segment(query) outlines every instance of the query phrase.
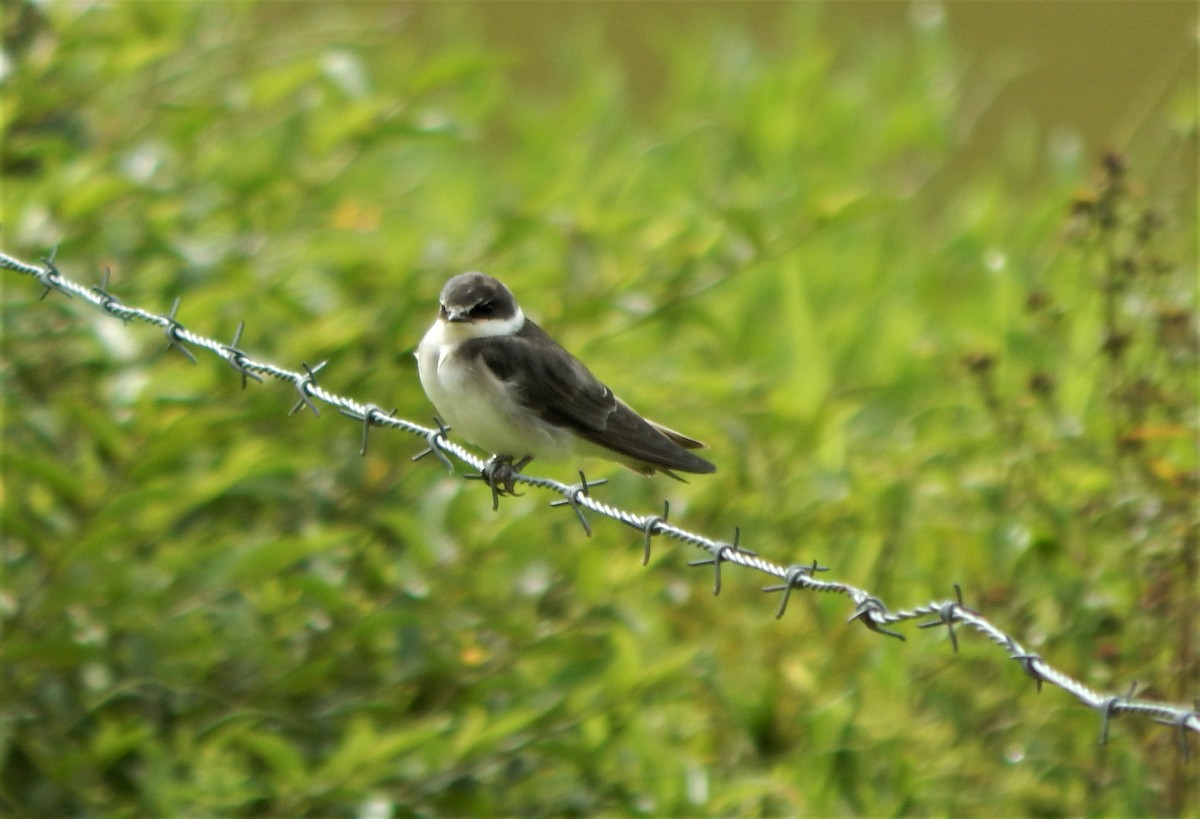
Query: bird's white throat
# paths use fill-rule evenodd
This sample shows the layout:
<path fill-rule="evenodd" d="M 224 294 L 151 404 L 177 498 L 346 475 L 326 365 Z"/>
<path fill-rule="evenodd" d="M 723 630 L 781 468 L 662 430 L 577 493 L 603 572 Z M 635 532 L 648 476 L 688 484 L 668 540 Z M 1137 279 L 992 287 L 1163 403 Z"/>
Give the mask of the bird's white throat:
<path fill-rule="evenodd" d="M 504 319 L 497 318 L 474 322 L 453 322 L 438 318 L 437 323 L 441 330 L 439 343 L 451 345 L 474 339 L 514 335 L 522 329 L 526 320 L 523 312 L 518 305 L 514 315 Z"/>

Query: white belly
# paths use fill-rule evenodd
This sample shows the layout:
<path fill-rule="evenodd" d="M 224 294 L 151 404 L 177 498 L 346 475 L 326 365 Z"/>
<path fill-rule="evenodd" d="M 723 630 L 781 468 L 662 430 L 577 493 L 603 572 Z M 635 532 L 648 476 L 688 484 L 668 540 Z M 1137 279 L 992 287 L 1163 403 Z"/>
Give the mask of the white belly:
<path fill-rule="evenodd" d="M 456 345 L 447 341 L 444 322 L 438 321 L 427 332 L 416 352 L 420 380 L 424 390 L 444 422 L 452 428 L 451 437 L 459 437 L 494 454 L 562 461 L 570 456 L 575 448 L 576 437 L 567 430 L 553 426 L 532 415 L 511 398 L 504 386 L 483 363 L 470 362 L 455 354 Z"/>

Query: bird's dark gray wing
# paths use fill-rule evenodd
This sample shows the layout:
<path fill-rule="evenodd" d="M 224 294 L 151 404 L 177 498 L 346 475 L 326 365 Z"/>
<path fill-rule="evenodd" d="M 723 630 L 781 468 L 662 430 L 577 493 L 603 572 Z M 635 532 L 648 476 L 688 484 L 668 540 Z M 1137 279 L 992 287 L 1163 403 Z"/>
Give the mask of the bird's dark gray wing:
<path fill-rule="evenodd" d="M 654 467 L 691 472 L 712 472 L 716 467 L 688 451 L 616 398 L 610 389 L 592 375 L 588 369 L 528 319 L 519 333 L 512 336 L 492 337 L 465 342 L 463 353 L 482 360 L 497 377 L 507 383 L 521 404 L 550 424 L 568 428 L 595 444 Z"/>

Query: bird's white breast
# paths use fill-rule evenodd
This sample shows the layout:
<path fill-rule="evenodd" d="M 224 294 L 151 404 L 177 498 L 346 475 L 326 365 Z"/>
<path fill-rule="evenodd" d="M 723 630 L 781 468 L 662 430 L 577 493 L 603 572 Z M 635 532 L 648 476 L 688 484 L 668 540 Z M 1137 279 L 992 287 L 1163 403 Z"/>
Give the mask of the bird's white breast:
<path fill-rule="evenodd" d="M 480 331 L 480 325 L 446 322 L 438 319 L 424 336 L 416 352 L 419 375 L 423 388 L 445 423 L 452 428 L 452 436 L 460 437 L 495 454 L 562 460 L 574 451 L 575 437 L 569 431 L 546 423 L 519 404 L 506 387 L 483 362 L 461 355 L 461 341 L 499 334 Z M 518 326 L 504 334 L 511 335 Z"/>

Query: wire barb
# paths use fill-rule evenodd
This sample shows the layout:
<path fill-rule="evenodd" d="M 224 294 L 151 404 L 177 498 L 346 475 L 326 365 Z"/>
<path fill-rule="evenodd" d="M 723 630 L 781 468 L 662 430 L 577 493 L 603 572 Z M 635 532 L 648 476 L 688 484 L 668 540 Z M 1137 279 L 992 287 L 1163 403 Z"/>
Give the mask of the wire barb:
<path fill-rule="evenodd" d="M 550 506 L 556 508 L 569 505 L 575 513 L 587 536 L 590 537 L 592 533 L 590 526 L 580 507 L 580 497 L 590 497 L 590 487 L 599 486 L 607 483 L 607 479 L 602 479 L 589 483 L 585 476 L 583 470 L 579 470 L 580 483 L 571 487 L 567 497 L 550 502 Z"/>
<path fill-rule="evenodd" d="M 303 362 L 301 365 L 305 372 L 304 376 L 295 381 L 294 385 L 300 396 L 300 400 L 292 407 L 288 414 L 293 415 L 305 407 L 311 410 L 315 416 L 319 416 L 319 410 L 311 399 L 312 388 L 317 386 L 316 373 L 327 365 L 327 359 L 312 367 Z"/>
<path fill-rule="evenodd" d="M 368 436 L 371 426 L 381 426 L 381 422 L 377 419 L 382 416 L 392 416 L 398 412 L 398 408 L 394 408 L 390 413 L 375 404 L 367 404 L 361 412 L 354 408 L 339 407 L 339 412 L 344 416 L 362 422 L 362 430 L 360 452 L 360 456 L 365 456 L 367 452 Z"/>
<path fill-rule="evenodd" d="M 451 428 L 445 425 L 441 418 L 435 415 L 433 419 L 437 428 L 432 430 L 426 430 L 424 435 L 427 445 L 426 449 L 422 450 L 412 457 L 412 461 L 418 461 L 432 454 L 447 467 L 449 473 L 453 475 L 454 465 L 443 451 L 442 443 L 448 439 L 448 434 Z"/>
<path fill-rule="evenodd" d="M 858 620 L 872 631 L 906 641 L 905 637 L 899 633 L 884 627 L 883 621 L 888 617 L 889 613 L 883 601 L 874 596 L 868 596 L 858 604 L 854 613 L 848 618 L 847 622 Z"/>
<path fill-rule="evenodd" d="M 448 428 L 438 420 L 436 430 L 382 412 L 376 407 L 319 388 L 315 376 L 325 363 L 298 372 L 256 359 L 238 349 L 243 324 L 228 345 L 184 329 L 176 319 L 179 298 L 167 316 L 124 304 L 108 291 L 110 273 L 106 271 L 99 287 L 86 287 L 62 275 L 55 262 L 57 247 L 38 266 L 0 252 L 0 267 L 32 277 L 45 288 L 41 298 L 54 289 L 69 297 L 77 296 L 122 321 L 140 321 L 164 329 L 170 345 L 178 347 L 192 361 L 190 347 L 206 349 L 230 364 L 246 378 L 262 375 L 291 384 L 301 396 L 292 414 L 307 406 L 317 413 L 314 400 L 348 411 L 366 427 L 385 425 L 423 438 L 428 447 L 414 459 L 433 453 L 453 471 L 450 455 L 480 472 L 467 478 L 490 480 L 494 509 L 498 509 L 499 494 L 513 494 L 517 483 L 557 492 L 573 509 L 588 535 L 592 532 L 583 512 L 592 512 L 640 531 L 643 538 L 643 563 L 649 562 L 650 540 L 660 534 L 708 552 L 708 557 L 695 565 L 714 564 L 714 588 L 720 590 L 720 565 L 730 563 L 784 580 L 783 584 L 763 589 L 784 592 L 776 618 L 783 616 L 793 589 L 841 594 L 857 604 L 851 619 L 860 619 L 870 629 L 904 639 L 884 626 L 933 617 L 925 626 L 946 625 L 956 650 L 960 627 L 978 633 L 1003 649 L 1034 679 L 1039 691 L 1045 682 L 1071 694 L 1083 705 L 1102 714 L 1102 741 L 1106 740 L 1109 720 L 1120 713 L 1136 713 L 1179 729 L 1181 755 L 1188 756 L 1187 732 L 1200 733 L 1200 702 L 1191 707 L 1134 698 L 1134 688 L 1125 696 L 1106 696 L 1046 663 L 1040 655 L 1027 651 L 1013 637 L 964 604 L 958 585 L 954 601 L 928 604 L 912 610 L 889 611 L 879 599 L 846 582 L 817 580 L 814 574 L 828 570 L 816 564 L 787 566 L 768 561 L 739 546 L 740 530 L 736 529 L 733 543 L 719 541 L 668 523 L 669 504 L 664 503 L 662 515 L 643 516 L 607 504 L 590 494 L 591 483 L 580 473 L 580 484 L 568 484 L 548 478 L 520 475 L 524 464 L 496 464 L 448 439 Z"/>
<path fill-rule="evenodd" d="M 979 614 L 966 608 L 963 602 L 961 586 L 957 582 L 954 586 L 956 597 L 956 601 L 943 604 L 937 607 L 938 619 L 917 625 L 921 630 L 945 625 L 955 654 L 959 652 L 958 640 L 954 628 L 959 611 L 969 611 L 973 614 Z"/>
<path fill-rule="evenodd" d="M 768 593 L 782 591 L 783 595 L 775 619 L 780 620 L 785 613 L 790 597 L 792 589 L 805 585 L 807 580 L 811 580 L 813 574 L 819 571 L 827 571 L 827 567 L 822 567 L 814 560 L 812 564 L 793 564 L 786 569 L 784 577 L 785 583 L 780 585 L 764 587 L 763 591 Z"/>
<path fill-rule="evenodd" d="M 48 255 L 41 258 L 44 268 L 34 274 L 44 288 L 37 300 L 43 301 L 52 289 L 61 292 L 69 299 L 73 297 L 71 292 L 62 286 L 62 279 L 59 270 L 55 264 L 55 260 L 59 246 L 55 244 Z"/>
<path fill-rule="evenodd" d="M 1190 762 L 1190 748 L 1187 731 L 1189 718 L 1194 717 L 1200 717 L 1200 708 L 1195 714 L 1184 713 L 1175 715 L 1169 719 L 1155 718 L 1153 721 L 1176 729 L 1180 756 L 1185 763 Z"/>
<path fill-rule="evenodd" d="M 1014 653 L 1010 653 L 1010 658 L 1017 661 L 1021 666 L 1025 673 L 1034 679 L 1037 693 L 1041 693 L 1043 683 L 1045 678 L 1038 669 L 1038 665 L 1044 661 L 1038 653 L 1028 653 L 1020 651 L 1014 651 Z M 1015 642 L 1010 645 L 1015 649 Z"/>
<path fill-rule="evenodd" d="M 119 299 L 108 291 L 111 275 L 111 268 L 106 266 L 100 285 L 91 287 L 90 291 L 101 299 L 100 306 L 107 312 L 117 316 L 116 307 L 120 305 Z M 122 316 L 118 316 L 127 322 L 128 318 Z"/>
<path fill-rule="evenodd" d="M 644 544 L 642 565 L 647 566 L 649 562 L 651 554 L 651 538 L 658 534 L 660 526 L 668 522 L 670 511 L 670 504 L 668 500 L 664 500 L 663 505 L 664 507 L 662 516 L 649 516 L 640 527 L 644 534 Z"/>
<path fill-rule="evenodd" d="M 164 332 L 168 342 L 166 349 L 176 348 L 194 365 L 198 364 L 196 357 L 183 343 L 182 333 L 184 329 L 176 319 L 176 315 L 182 298 L 177 295 L 167 317 L 167 321 L 164 327 Z"/>
<path fill-rule="evenodd" d="M 263 379 L 255 373 L 249 370 L 247 366 L 248 358 L 246 354 L 238 348 L 245 325 L 243 320 L 238 326 L 230 345 L 222 345 L 221 352 L 231 367 L 241 375 L 242 386 L 243 390 L 247 388 L 249 378 L 261 384 Z"/>
<path fill-rule="evenodd" d="M 714 584 L 713 595 L 718 597 L 721 589 L 721 564 L 729 560 L 729 555 L 733 553 L 739 553 L 750 556 L 757 556 L 756 552 L 743 549 L 739 547 L 740 533 L 740 527 L 736 526 L 732 543 L 719 543 L 717 551 L 712 558 L 688 562 L 689 567 L 696 567 L 710 565 L 714 566 Z"/>
<path fill-rule="evenodd" d="M 1110 721 L 1120 714 L 1121 710 L 1131 702 L 1136 691 L 1137 684 L 1134 680 L 1130 685 L 1127 693 L 1124 697 L 1117 695 L 1110 696 L 1104 700 L 1099 709 L 1101 716 L 1101 736 L 1098 744 L 1102 746 L 1106 745 L 1108 737 Z"/>

